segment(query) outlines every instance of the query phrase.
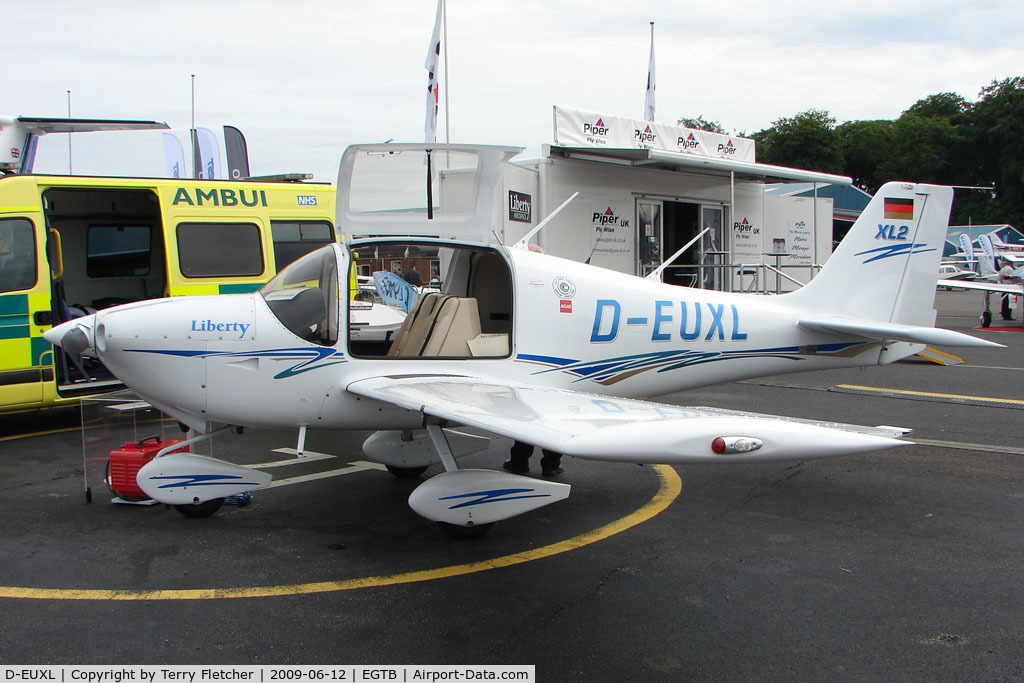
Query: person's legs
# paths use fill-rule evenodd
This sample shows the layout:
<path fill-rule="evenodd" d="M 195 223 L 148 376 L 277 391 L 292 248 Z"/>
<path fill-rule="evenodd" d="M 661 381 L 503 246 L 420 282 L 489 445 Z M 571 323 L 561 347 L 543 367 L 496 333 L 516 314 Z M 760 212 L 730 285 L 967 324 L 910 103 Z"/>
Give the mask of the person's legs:
<path fill-rule="evenodd" d="M 503 463 L 503 468 L 511 472 L 520 473 L 529 471 L 529 460 L 535 448 L 531 445 L 517 440 L 510 449 L 510 458 Z"/>
<path fill-rule="evenodd" d="M 546 476 L 552 476 L 560 474 L 564 471 L 560 464 L 562 454 L 544 449 L 542 450 L 543 456 L 541 460 L 542 473 Z"/>

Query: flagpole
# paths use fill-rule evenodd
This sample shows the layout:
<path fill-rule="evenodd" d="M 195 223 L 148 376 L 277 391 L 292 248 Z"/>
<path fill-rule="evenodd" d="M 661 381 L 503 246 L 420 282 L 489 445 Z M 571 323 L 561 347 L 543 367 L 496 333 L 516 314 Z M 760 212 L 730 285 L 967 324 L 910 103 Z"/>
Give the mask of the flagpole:
<path fill-rule="evenodd" d="M 198 172 L 197 161 L 198 157 L 197 146 L 197 140 L 195 126 L 195 74 L 191 74 L 191 125 L 190 132 L 192 155 L 192 179 L 198 178 Z"/>
<path fill-rule="evenodd" d="M 450 85 L 448 63 L 448 53 L 447 14 L 447 8 L 444 0 L 440 0 L 442 4 L 443 30 L 443 43 L 442 48 L 444 53 L 445 97 L 445 113 L 446 129 L 445 142 L 450 143 L 450 120 L 449 115 L 450 111 L 449 102 Z"/>
<path fill-rule="evenodd" d="M 655 112 L 655 63 L 654 40 L 654 22 L 650 21 L 650 49 L 647 88 L 645 95 L 644 119 L 653 123 Z"/>
<path fill-rule="evenodd" d="M 68 137 L 68 147 L 69 175 L 73 175 L 72 156 L 72 134 L 69 130 Z M 67 90 L 67 105 L 68 117 L 70 120 L 72 115 L 71 102 L 71 90 Z"/>

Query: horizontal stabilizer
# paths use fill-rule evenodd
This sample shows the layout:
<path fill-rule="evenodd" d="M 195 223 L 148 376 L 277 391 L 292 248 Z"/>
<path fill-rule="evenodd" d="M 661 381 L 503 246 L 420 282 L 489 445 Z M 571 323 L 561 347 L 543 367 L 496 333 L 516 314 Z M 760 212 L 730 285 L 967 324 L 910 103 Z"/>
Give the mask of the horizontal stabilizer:
<path fill-rule="evenodd" d="M 872 339 L 947 346 L 1004 348 L 1004 345 L 946 329 L 829 315 L 824 315 L 800 319 L 797 324 L 805 329 L 819 332 Z"/>

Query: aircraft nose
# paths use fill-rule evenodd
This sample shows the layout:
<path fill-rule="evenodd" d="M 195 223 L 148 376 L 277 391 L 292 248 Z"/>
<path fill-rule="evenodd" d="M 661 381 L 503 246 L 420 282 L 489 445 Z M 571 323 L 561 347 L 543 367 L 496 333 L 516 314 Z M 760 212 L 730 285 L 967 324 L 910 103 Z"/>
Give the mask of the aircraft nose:
<path fill-rule="evenodd" d="M 78 354 L 95 355 L 94 335 L 95 315 L 90 315 L 71 320 L 56 326 L 43 333 L 44 340 L 61 347 L 70 354 Z"/>

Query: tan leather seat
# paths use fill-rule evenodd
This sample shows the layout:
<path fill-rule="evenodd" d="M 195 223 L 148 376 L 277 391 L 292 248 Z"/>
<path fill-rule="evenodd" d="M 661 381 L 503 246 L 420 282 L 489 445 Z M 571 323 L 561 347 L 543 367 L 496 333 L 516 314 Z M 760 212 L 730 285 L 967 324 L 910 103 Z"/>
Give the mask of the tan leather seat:
<path fill-rule="evenodd" d="M 401 326 L 394 336 L 386 356 L 393 357 L 416 355 L 422 347 L 440 305 L 448 297 L 438 292 L 432 292 L 421 295 Z"/>
<path fill-rule="evenodd" d="M 460 298 L 452 297 L 440 304 L 432 327 L 418 355 L 432 357 L 450 356 L 459 357 L 470 357 L 471 353 L 468 342 L 480 335 L 481 331 L 477 300 L 473 298 Z"/>

